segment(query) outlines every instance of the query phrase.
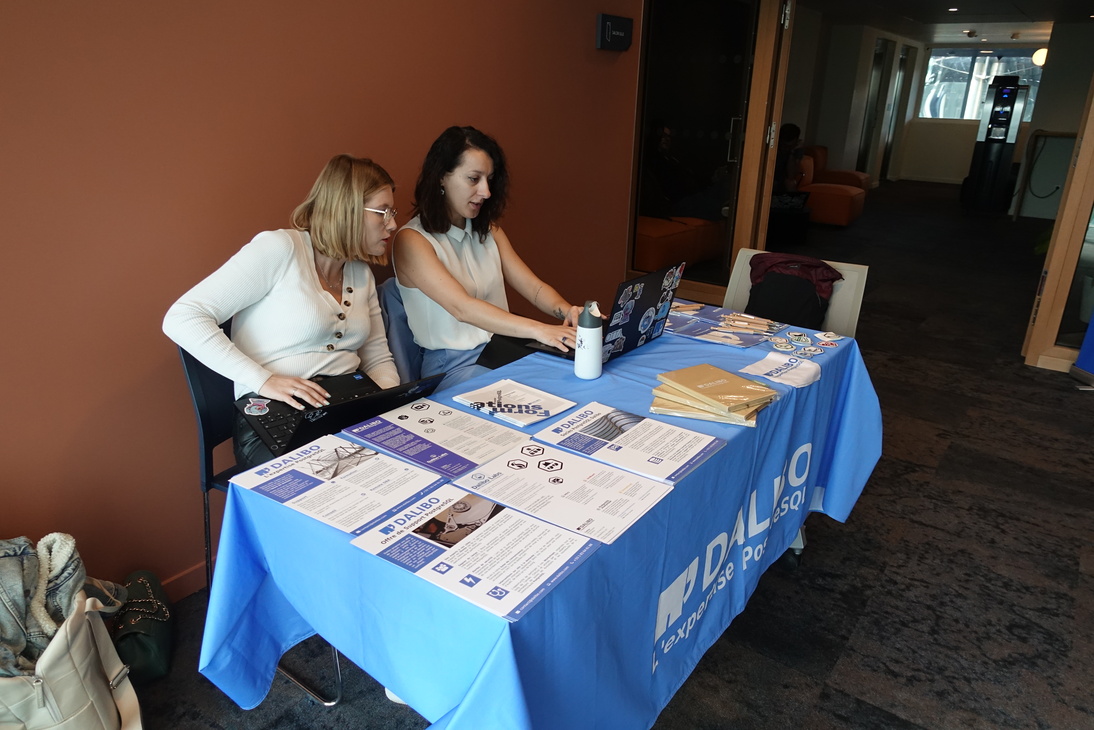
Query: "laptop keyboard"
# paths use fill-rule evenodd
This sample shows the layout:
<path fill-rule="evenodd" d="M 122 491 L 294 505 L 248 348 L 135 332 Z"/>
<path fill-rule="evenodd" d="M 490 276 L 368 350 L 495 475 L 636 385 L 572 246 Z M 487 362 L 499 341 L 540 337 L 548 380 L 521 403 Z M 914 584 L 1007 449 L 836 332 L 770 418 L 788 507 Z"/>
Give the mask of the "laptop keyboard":
<path fill-rule="evenodd" d="M 303 412 L 295 412 L 287 414 L 269 413 L 261 416 L 253 417 L 263 428 L 276 445 L 267 444 L 273 452 L 277 452 L 284 448 L 295 432 L 303 418 Z"/>
<path fill-rule="evenodd" d="M 279 404 L 267 413 L 260 416 L 250 417 L 258 423 L 268 436 L 267 444 L 272 452 L 276 454 L 287 448 L 293 437 L 303 421 L 315 421 L 327 415 L 327 410 L 332 407 L 352 402 L 380 390 L 374 383 L 370 388 L 367 383 L 356 383 L 355 381 L 364 379 L 352 375 L 338 376 L 338 388 L 333 382 L 327 389 L 330 394 L 329 405 L 318 408 L 308 405 L 301 411 L 291 410 L 283 404 Z"/>

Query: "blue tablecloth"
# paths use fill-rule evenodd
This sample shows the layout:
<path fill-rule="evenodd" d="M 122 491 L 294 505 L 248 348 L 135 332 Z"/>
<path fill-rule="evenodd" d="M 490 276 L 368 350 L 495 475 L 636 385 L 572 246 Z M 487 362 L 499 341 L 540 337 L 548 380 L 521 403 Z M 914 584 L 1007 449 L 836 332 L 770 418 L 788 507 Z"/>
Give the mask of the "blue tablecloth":
<path fill-rule="evenodd" d="M 199 670 L 245 709 L 258 705 L 269 690 L 279 657 L 288 648 L 316 632 L 441 729 L 649 728 L 701 657 L 745 605 L 763 571 L 787 549 L 811 509 L 845 521 L 881 453 L 881 410 L 855 341 L 843 340 L 814 359 L 823 371 L 820 380 L 802 389 L 772 383 L 782 396 L 760 414 L 757 428 L 665 417 L 669 422 L 728 439 L 728 445 L 697 469 L 613 544 L 602 547 L 519 621 L 512 624 L 349 544 L 352 537 L 255 493 L 233 487 L 228 496 Z M 771 353 L 770 344 L 740 350 L 667 335 L 608 365 L 600 379 L 584 382 L 573 375 L 571 362 L 543 354 L 534 355 L 433 397 L 459 409 L 450 396 L 508 377 L 583 403 L 594 400 L 636 413 L 647 413 L 657 372 L 708 362 L 733 372 Z M 528 428 L 531 433 L 555 419 Z"/>

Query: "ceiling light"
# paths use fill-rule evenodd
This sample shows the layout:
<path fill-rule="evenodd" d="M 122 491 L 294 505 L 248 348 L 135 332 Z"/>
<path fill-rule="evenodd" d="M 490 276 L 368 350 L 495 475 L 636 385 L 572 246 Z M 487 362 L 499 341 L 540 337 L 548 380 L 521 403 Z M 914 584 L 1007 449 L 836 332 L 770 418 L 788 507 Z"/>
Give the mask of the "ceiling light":
<path fill-rule="evenodd" d="M 958 10 L 959 9 L 955 7 L 953 8 L 949 8 L 948 11 L 951 12 L 957 12 Z M 1092 17 L 1094 17 L 1093 15 Z"/>
<path fill-rule="evenodd" d="M 1040 48 L 1032 54 L 1032 63 L 1036 66 L 1041 67 L 1044 65 L 1047 58 L 1048 48 Z"/>

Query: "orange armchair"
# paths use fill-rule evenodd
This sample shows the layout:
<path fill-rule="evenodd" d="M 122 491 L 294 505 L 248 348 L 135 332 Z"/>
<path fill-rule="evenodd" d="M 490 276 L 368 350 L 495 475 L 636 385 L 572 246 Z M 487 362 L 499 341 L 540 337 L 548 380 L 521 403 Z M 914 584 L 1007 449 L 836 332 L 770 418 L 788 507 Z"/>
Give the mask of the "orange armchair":
<path fill-rule="evenodd" d="M 864 172 L 849 170 L 834 170 L 828 169 L 828 147 L 820 145 L 802 147 L 804 155 L 811 157 L 814 164 L 814 183 L 820 183 L 846 185 L 860 188 L 867 191 L 871 185 L 870 175 Z"/>
<path fill-rule="evenodd" d="M 809 220 L 812 222 L 846 227 L 859 217 L 863 211 L 866 192 L 860 187 L 841 184 L 815 182 L 814 159 L 808 155 L 803 155 L 801 162 L 801 176 L 797 191 L 809 194 L 807 205 L 810 211 Z"/>
<path fill-rule="evenodd" d="M 725 247 L 725 223 L 685 217 L 663 219 L 639 215 L 637 222 L 634 258 L 634 266 L 637 270 L 651 272 L 685 260 L 690 266 L 701 261 L 720 258 Z"/>

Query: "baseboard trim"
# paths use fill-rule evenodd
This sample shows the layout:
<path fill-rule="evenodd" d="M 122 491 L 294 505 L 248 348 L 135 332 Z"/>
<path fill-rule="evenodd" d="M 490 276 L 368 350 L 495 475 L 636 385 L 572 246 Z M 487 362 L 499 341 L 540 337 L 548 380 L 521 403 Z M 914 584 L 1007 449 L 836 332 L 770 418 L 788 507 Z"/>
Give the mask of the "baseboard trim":
<path fill-rule="evenodd" d="M 163 587 L 168 597 L 172 602 L 176 602 L 204 588 L 206 583 L 205 576 L 205 563 L 201 562 L 161 581 Z"/>

